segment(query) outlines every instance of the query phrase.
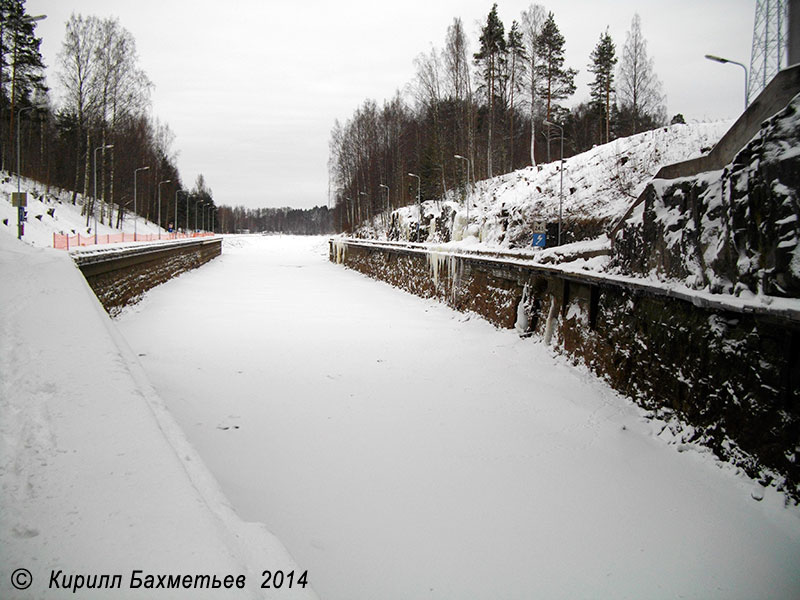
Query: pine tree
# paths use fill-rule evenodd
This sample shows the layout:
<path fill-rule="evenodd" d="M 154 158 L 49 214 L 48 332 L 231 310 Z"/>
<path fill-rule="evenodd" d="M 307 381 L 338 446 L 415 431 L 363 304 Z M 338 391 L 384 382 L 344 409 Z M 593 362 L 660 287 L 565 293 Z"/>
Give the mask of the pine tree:
<path fill-rule="evenodd" d="M 605 144 L 610 141 L 611 96 L 614 91 L 614 67 L 617 62 L 615 54 L 615 45 L 606 28 L 591 55 L 591 62 L 587 68 L 595 75 L 594 81 L 590 83 L 592 103 L 594 110 L 601 116 L 605 131 Z M 601 133 L 601 141 L 603 137 Z"/>
<path fill-rule="evenodd" d="M 565 40 L 556 25 L 552 11 L 550 12 L 538 37 L 536 47 L 540 62 L 536 66 L 540 89 L 539 94 L 543 97 L 546 106 L 545 115 L 546 120 L 552 120 L 554 110 L 558 108 L 556 102 L 572 95 L 575 91 L 574 79 L 577 74 L 577 70 L 570 68 L 564 68 L 564 50 Z M 550 159 L 550 140 L 548 135 L 548 162 Z"/>
<path fill-rule="evenodd" d="M 14 148 L 13 141 L 15 127 L 16 111 L 21 107 L 30 106 L 33 97 L 46 95 L 47 89 L 44 82 L 44 65 L 40 50 L 41 38 L 37 38 L 34 33 L 36 24 L 25 11 L 24 0 L 0 0 L 0 123 L 4 124 L 8 122 L 8 135 L 0 134 L 0 139 L 7 143 L 2 154 L 3 168 L 7 167 L 10 150 Z"/>
<path fill-rule="evenodd" d="M 497 4 L 495 3 L 488 15 L 486 24 L 481 31 L 479 51 L 474 54 L 475 63 L 482 66 L 482 75 L 488 101 L 488 137 L 487 160 L 487 176 L 492 178 L 492 143 L 495 101 L 495 91 L 499 76 L 501 64 L 506 52 L 506 45 L 504 27 L 497 14 Z"/>
<path fill-rule="evenodd" d="M 509 170 L 514 170 L 514 123 L 515 101 L 515 92 L 520 88 L 522 76 L 524 73 L 527 57 L 523 41 L 523 35 L 519 28 L 517 21 L 513 21 L 508 33 L 507 46 L 507 58 L 509 70 L 509 87 L 510 95 L 509 105 L 510 123 L 509 146 Z"/>

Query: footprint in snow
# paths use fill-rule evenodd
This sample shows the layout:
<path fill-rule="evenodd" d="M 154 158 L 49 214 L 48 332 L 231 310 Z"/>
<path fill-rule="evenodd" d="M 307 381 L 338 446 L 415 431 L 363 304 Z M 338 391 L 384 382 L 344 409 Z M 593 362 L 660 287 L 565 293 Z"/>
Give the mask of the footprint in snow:
<path fill-rule="evenodd" d="M 39 535 L 39 531 L 34 528 L 30 528 L 26 526 L 18 526 L 13 528 L 13 535 L 18 538 L 27 539 L 35 537 Z"/>

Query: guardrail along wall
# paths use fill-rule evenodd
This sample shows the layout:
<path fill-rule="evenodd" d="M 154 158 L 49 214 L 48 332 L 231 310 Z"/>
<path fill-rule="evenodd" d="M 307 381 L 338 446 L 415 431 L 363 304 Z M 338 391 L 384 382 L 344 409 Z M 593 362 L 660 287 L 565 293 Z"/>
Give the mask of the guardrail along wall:
<path fill-rule="evenodd" d="M 73 253 L 73 259 L 82 272 L 90 286 L 108 313 L 114 317 L 124 306 L 134 303 L 148 290 L 183 272 L 200 266 L 222 253 L 222 238 L 166 242 L 129 248 L 91 252 Z"/>
<path fill-rule="evenodd" d="M 173 240 L 206 237 L 212 237 L 216 234 L 209 232 L 195 232 L 191 233 L 167 232 L 160 234 L 142 234 L 121 232 L 112 234 L 92 234 L 83 236 L 79 233 L 72 235 L 53 232 L 53 248 L 58 249 L 68 250 L 83 246 L 118 243 L 145 242 L 151 242 L 165 240 Z"/>
<path fill-rule="evenodd" d="M 800 316 L 790 311 L 745 309 L 697 295 L 674 297 L 674 292 L 628 281 L 608 279 L 596 274 L 569 273 L 552 266 L 524 264 L 519 261 L 438 253 L 416 248 L 389 246 L 349 240 L 331 240 L 329 259 L 423 297 L 435 297 L 459 310 L 476 312 L 501 328 L 517 328 L 522 334 L 538 337 L 567 355 L 582 361 L 615 388 L 645 408 L 662 413 L 674 411 L 693 426 L 720 457 L 727 458 L 766 482 L 776 472 L 791 495 L 797 499 L 800 479 Z M 730 447 L 730 439 L 750 455 L 746 456 Z"/>

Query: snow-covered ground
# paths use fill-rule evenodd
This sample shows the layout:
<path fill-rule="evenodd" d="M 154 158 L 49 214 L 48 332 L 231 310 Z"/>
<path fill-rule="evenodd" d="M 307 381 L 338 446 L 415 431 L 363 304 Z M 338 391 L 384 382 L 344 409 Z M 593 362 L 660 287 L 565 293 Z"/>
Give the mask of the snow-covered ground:
<path fill-rule="evenodd" d="M 88 236 L 94 233 L 94 219 L 86 225 L 86 216 L 81 214 L 84 200 L 82 195 L 78 196 L 76 206 L 71 203 L 72 195 L 70 191 L 52 187 L 48 192 L 45 185 L 23 177 L 20 181 L 20 190 L 28 193 L 28 218 L 24 228 L 24 241 L 31 245 L 39 247 L 53 247 L 53 233 Z M 0 171 L 0 230 L 17 237 L 17 208 L 10 205 L 11 193 L 17 191 L 17 177 Z M 137 234 L 155 234 L 160 228 L 155 224 L 139 216 L 135 223 L 132 215 L 127 213 L 120 230 L 98 222 L 98 234 L 133 233 L 135 227 Z"/>
<path fill-rule="evenodd" d="M 135 357 L 65 251 L 32 247 L 0 229 L 0 598 L 257 598 L 316 598 L 310 589 L 260 590 L 263 569 L 299 570 L 284 548 L 261 524 L 243 522 L 236 516 L 213 478 L 151 386 Z M 138 569 L 148 576 L 173 575 L 246 576 L 244 590 L 206 589 L 130 590 L 132 572 Z M 99 582 L 96 577 L 120 575 L 120 584 L 114 589 L 84 589 Z M 28 576 L 17 569 L 27 569 L 33 581 L 27 591 L 15 590 L 11 582 L 26 583 Z"/>
<path fill-rule="evenodd" d="M 575 219 L 591 219 L 609 222 L 621 217 L 650 181 L 660 167 L 700 156 L 709 151 L 731 126 L 732 120 L 707 123 L 677 124 L 618 139 L 564 160 L 562 219 L 567 223 Z M 557 222 L 562 184 L 559 160 L 527 168 L 478 182 L 469 197 L 469 212 L 459 190 L 450 190 L 444 202 L 429 200 L 423 203 L 423 214 L 437 218 L 446 205 L 455 212 L 451 245 L 490 249 L 527 247 L 531 241 L 530 235 L 535 221 Z M 403 207 L 395 211 L 402 237 L 406 240 L 418 221 L 418 209 L 416 205 Z M 360 237 L 386 238 L 385 215 L 378 215 L 373 223 L 357 232 Z M 429 241 L 438 243 L 442 238 L 434 230 Z"/>
<path fill-rule="evenodd" d="M 328 262 L 324 239 L 250 236 L 226 238 L 223 256 L 150 292 L 143 302 L 125 312 L 117 324 L 162 399 L 243 520 L 262 522 L 282 540 L 324 599 L 463 598 L 800 598 L 800 511 L 773 489 L 765 490 L 700 448 L 674 443 L 666 429 L 587 372 L 550 353 L 542 344 L 399 291 Z"/>

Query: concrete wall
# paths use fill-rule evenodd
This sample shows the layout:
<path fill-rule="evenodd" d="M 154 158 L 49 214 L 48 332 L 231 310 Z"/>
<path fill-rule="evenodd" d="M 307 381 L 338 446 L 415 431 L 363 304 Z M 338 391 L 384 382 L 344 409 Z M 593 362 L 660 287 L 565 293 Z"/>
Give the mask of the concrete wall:
<path fill-rule="evenodd" d="M 736 462 L 752 475 L 769 481 L 771 471 L 780 474 L 789 493 L 800 499 L 800 319 L 800 314 L 748 313 L 729 307 L 704 304 L 696 298 L 677 298 L 656 290 L 593 276 L 562 272 L 558 269 L 474 256 L 458 256 L 351 241 L 335 240 L 331 242 L 330 260 L 423 297 L 435 297 L 458 310 L 475 312 L 501 328 L 519 327 L 521 334 L 544 340 L 558 351 L 586 364 L 600 377 L 645 408 L 660 414 L 676 413 L 691 424 L 719 456 Z M 727 441 L 733 440 L 747 455 L 733 450 Z"/>
<path fill-rule="evenodd" d="M 107 312 L 113 317 L 125 306 L 135 302 L 148 290 L 170 279 L 183 272 L 200 266 L 221 254 L 222 238 L 206 239 L 196 240 L 183 240 L 138 246 L 115 250 L 73 253 L 73 258 Z"/>
<path fill-rule="evenodd" d="M 701 173 L 721 169 L 732 161 L 736 155 L 758 132 L 762 123 L 787 106 L 792 99 L 800 93 L 800 64 L 781 70 L 749 106 L 708 154 L 697 158 L 664 166 L 655 174 L 654 179 L 672 179 L 691 176 Z M 614 244 L 614 236 L 631 215 L 635 207 L 645 201 L 644 191 L 610 230 L 609 236 Z"/>

